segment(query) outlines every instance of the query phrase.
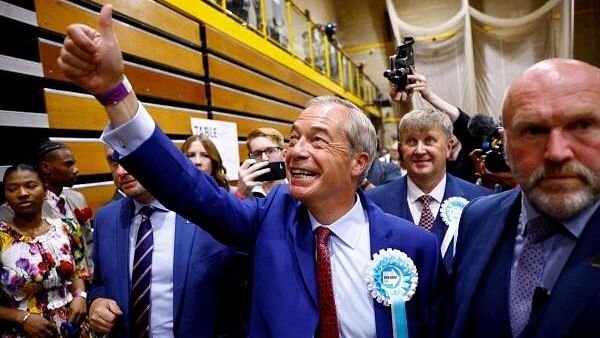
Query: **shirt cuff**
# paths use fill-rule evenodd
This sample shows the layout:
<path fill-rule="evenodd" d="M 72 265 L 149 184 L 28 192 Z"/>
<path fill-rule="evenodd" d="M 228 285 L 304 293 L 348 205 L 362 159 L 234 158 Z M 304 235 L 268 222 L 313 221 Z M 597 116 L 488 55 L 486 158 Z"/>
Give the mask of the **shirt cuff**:
<path fill-rule="evenodd" d="M 130 154 L 150 138 L 154 131 L 156 124 L 140 101 L 138 104 L 138 109 L 134 117 L 129 121 L 119 127 L 115 128 L 109 123 L 101 135 L 101 140 L 123 156 Z"/>

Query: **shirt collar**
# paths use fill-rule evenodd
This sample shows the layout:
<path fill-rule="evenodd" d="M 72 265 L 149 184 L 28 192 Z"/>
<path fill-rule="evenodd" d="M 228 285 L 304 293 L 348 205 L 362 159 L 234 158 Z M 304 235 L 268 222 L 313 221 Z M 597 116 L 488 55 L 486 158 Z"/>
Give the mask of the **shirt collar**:
<path fill-rule="evenodd" d="M 360 199 L 357 193 L 354 206 L 345 214 L 333 223 L 328 225 L 324 225 L 318 222 L 310 212 L 308 212 L 313 232 L 315 231 L 317 227 L 322 226 L 328 228 L 334 234 L 341 239 L 343 243 L 353 249 L 357 246 L 362 232 L 361 225 L 367 225 L 368 222 L 366 214 L 362 207 Z"/>
<path fill-rule="evenodd" d="M 600 201 L 597 201 L 582 211 L 575 215 L 566 219 L 558 220 L 571 235 L 578 239 L 589 221 L 600 205 Z M 531 203 L 525 194 L 523 192 L 521 201 L 522 209 L 521 221 L 524 225 L 531 220 L 542 215 Z"/>
<path fill-rule="evenodd" d="M 425 194 L 410 178 L 407 174 L 407 194 L 408 198 L 412 203 L 416 203 L 419 197 Z M 443 199 L 445 191 L 446 181 L 446 175 L 444 175 L 440 181 L 429 194 L 433 199 L 439 203 L 441 203 Z"/>
<path fill-rule="evenodd" d="M 66 199 L 63 192 L 59 195 L 57 195 L 50 190 L 47 190 L 47 198 L 48 198 L 56 202 L 62 197 L 63 198 L 66 200 Z"/>
<path fill-rule="evenodd" d="M 145 205 L 150 205 L 154 207 L 159 211 L 168 212 L 168 208 L 167 210 L 159 201 L 155 199 L 154 198 L 152 202 L 148 204 L 144 204 L 137 201 L 138 200 L 133 199 L 133 200 L 135 207 L 135 215 L 138 215 L 142 207 L 147 206 Z"/>

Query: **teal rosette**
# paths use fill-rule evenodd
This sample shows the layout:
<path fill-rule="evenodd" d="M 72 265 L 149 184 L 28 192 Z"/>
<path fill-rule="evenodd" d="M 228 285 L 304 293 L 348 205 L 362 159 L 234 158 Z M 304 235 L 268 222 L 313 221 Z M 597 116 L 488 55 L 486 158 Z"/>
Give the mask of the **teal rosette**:
<path fill-rule="evenodd" d="M 418 275 L 416 267 L 411 259 L 403 251 L 388 248 L 380 250 L 379 252 L 374 254 L 373 259 L 370 263 L 366 273 L 367 277 L 367 286 L 372 297 L 378 302 L 386 306 L 391 306 L 392 297 L 401 299 L 405 302 L 409 301 L 415 293 L 418 283 Z"/>
<path fill-rule="evenodd" d="M 461 214 L 463 210 L 469 202 L 466 198 L 454 196 L 447 199 L 440 205 L 440 214 L 443 222 L 448 225 L 448 228 L 440 246 L 442 256 L 445 256 L 451 243 L 454 242 L 454 248 L 451 253 L 455 252 L 456 243 Z"/>
<path fill-rule="evenodd" d="M 393 334 L 393 338 L 408 338 L 408 327 L 407 323 L 405 303 L 409 301 L 415 293 L 418 283 L 418 273 L 415 265 L 411 258 L 400 250 L 388 248 L 389 249 L 383 249 L 373 255 L 373 259 L 369 264 L 366 274 L 367 284 L 371 296 L 378 302 L 386 306 L 390 306 L 392 314 Z"/>
<path fill-rule="evenodd" d="M 461 215 L 464 208 L 469 202 L 466 198 L 462 197 L 450 197 L 443 202 L 440 208 L 440 214 L 444 222 L 450 227 L 457 227 L 460 220 Z"/>

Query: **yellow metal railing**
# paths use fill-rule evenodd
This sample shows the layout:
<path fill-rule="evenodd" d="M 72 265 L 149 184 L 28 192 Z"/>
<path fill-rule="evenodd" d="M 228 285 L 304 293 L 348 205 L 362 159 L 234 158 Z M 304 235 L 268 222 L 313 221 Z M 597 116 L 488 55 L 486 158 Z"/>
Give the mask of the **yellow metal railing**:
<path fill-rule="evenodd" d="M 250 28 L 260 35 L 300 60 L 313 69 L 327 77 L 342 88 L 363 101 L 366 106 L 373 106 L 377 93 L 377 88 L 372 81 L 351 60 L 347 54 L 338 47 L 334 39 L 330 40 L 324 32 L 323 25 L 319 25 L 311 21 L 304 11 L 293 2 L 288 0 L 203 0 L 237 20 L 244 26 Z"/>

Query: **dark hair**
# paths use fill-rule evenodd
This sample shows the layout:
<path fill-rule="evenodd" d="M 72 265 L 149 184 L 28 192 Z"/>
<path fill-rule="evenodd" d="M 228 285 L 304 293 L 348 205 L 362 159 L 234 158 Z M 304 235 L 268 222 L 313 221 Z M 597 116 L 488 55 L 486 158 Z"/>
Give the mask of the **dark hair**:
<path fill-rule="evenodd" d="M 44 180 L 42 175 L 41 174 L 39 169 L 35 166 L 28 163 L 20 163 L 11 166 L 5 171 L 2 182 L 6 182 L 7 177 L 14 172 L 19 171 L 17 170 L 29 171 L 35 173 L 39 178 L 42 183 L 44 183 Z"/>
<path fill-rule="evenodd" d="M 36 154 L 36 158 L 38 162 L 42 161 L 47 159 L 47 155 L 56 150 L 61 149 L 65 149 L 67 148 L 65 144 L 64 143 L 47 140 L 42 143 L 41 143 L 37 149 Z"/>
<path fill-rule="evenodd" d="M 468 123 L 467 127 L 471 135 L 477 138 L 484 139 L 491 135 L 495 132 L 497 128 L 497 124 L 493 116 L 481 114 L 476 115 L 472 116 Z"/>
<path fill-rule="evenodd" d="M 181 150 L 185 155 L 193 142 L 198 141 L 202 144 L 206 152 L 211 160 L 211 176 L 214 178 L 218 185 L 224 188 L 229 191 L 230 187 L 226 175 L 226 170 L 223 164 L 222 159 L 220 155 L 218 150 L 214 144 L 208 137 L 201 135 L 192 135 L 186 139 L 181 147 Z"/>

